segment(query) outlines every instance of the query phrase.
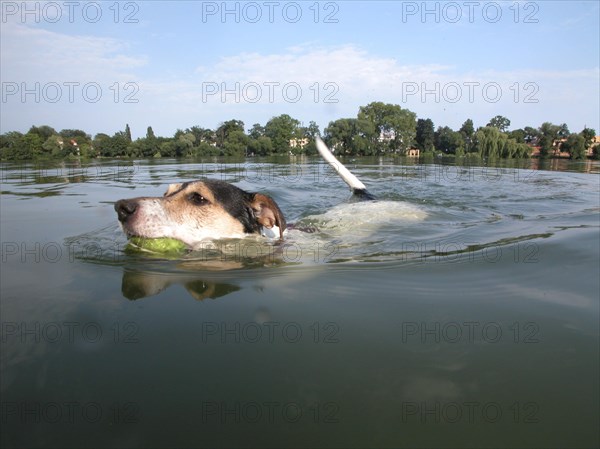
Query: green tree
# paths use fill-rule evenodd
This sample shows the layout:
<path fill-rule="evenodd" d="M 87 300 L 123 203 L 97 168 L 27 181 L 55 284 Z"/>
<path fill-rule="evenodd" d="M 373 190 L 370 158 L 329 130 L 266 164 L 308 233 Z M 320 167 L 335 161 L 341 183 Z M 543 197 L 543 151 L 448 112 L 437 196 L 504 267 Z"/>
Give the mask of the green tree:
<path fill-rule="evenodd" d="M 255 123 L 248 131 L 248 147 L 247 151 L 248 155 L 262 155 L 260 156 L 268 155 L 272 153 L 272 142 L 268 138 L 269 144 L 268 146 L 263 146 L 265 142 L 264 137 L 264 127 L 258 123 Z"/>
<path fill-rule="evenodd" d="M 185 132 L 180 132 L 181 130 L 176 131 L 176 136 L 173 141 L 174 156 L 179 157 L 187 157 L 195 155 L 193 149 L 196 138 L 193 133 Z"/>
<path fill-rule="evenodd" d="M 264 156 L 273 154 L 273 146 L 272 142 L 270 138 L 265 136 L 260 136 L 257 138 L 248 137 L 248 150 L 249 154 Z"/>
<path fill-rule="evenodd" d="M 540 130 L 532 127 L 525 127 L 523 130 L 525 134 L 524 136 L 524 140 L 525 142 L 533 145 L 538 143 L 538 141 L 541 136 Z"/>
<path fill-rule="evenodd" d="M 128 124 L 126 124 L 125 133 L 125 137 L 128 143 L 131 143 L 132 141 L 132 136 L 130 128 Z"/>
<path fill-rule="evenodd" d="M 276 153 L 288 153 L 290 150 L 290 139 L 302 139 L 302 133 L 300 129 L 300 121 L 297 120 L 286 114 L 271 118 L 266 124 L 265 127 L 264 135 L 270 138 L 273 144 Z"/>
<path fill-rule="evenodd" d="M 571 134 L 567 139 L 561 146 L 561 150 L 569 153 L 571 159 L 585 159 L 586 156 L 585 139 L 581 134 Z"/>
<path fill-rule="evenodd" d="M 39 135 L 26 133 L 21 140 L 21 144 L 23 145 L 23 148 L 27 155 L 26 159 L 32 159 L 42 154 L 43 150 L 42 149 L 43 141 Z"/>
<path fill-rule="evenodd" d="M 498 115 L 493 118 L 490 121 L 487 125 L 489 127 L 494 127 L 498 129 L 502 132 L 506 132 L 508 129 L 511 123 L 509 119 L 503 116 L 499 115 Z"/>
<path fill-rule="evenodd" d="M 252 127 L 252 128 L 248 130 L 248 133 L 249 137 L 256 140 L 265 135 L 265 128 L 258 123 L 255 123 Z"/>
<path fill-rule="evenodd" d="M 463 139 L 465 151 L 467 152 L 471 152 L 473 145 L 473 139 L 475 131 L 472 119 L 467 119 L 462 125 L 459 131 Z"/>
<path fill-rule="evenodd" d="M 111 150 L 111 139 L 109 135 L 102 133 L 97 133 L 93 140 L 92 144 L 98 154 L 103 157 L 112 157 Z"/>
<path fill-rule="evenodd" d="M 144 158 L 154 157 L 155 154 L 160 151 L 160 141 L 155 137 L 147 137 L 143 138 L 139 138 L 128 146 L 129 157 L 146 157 Z"/>
<path fill-rule="evenodd" d="M 318 124 L 314 121 L 310 121 L 308 126 L 301 128 L 301 133 L 304 138 L 308 139 L 308 142 L 301 151 L 306 154 L 310 155 L 317 154 L 316 144 L 315 139 L 316 136 L 320 136 L 321 134 Z"/>
<path fill-rule="evenodd" d="M 411 147 L 415 141 L 416 133 L 416 114 L 407 109 L 402 109 L 399 105 L 391 104 L 385 104 L 381 102 L 373 102 L 365 106 L 360 106 L 358 116 L 359 121 L 367 120 L 373 124 L 367 129 L 373 129 L 373 134 L 364 136 L 374 148 L 383 152 L 405 150 Z"/>
<path fill-rule="evenodd" d="M 559 129 L 557 133 L 558 138 L 563 139 L 561 138 L 566 138 L 571 134 L 566 123 L 562 123 L 564 124 L 559 125 Z"/>
<path fill-rule="evenodd" d="M 135 141 L 130 144 L 128 150 L 130 157 L 142 157 L 147 158 L 154 157 L 160 150 L 160 141 L 156 136 L 151 126 L 148 126 L 145 138 L 139 138 Z"/>
<path fill-rule="evenodd" d="M 556 141 L 559 137 L 560 127 L 549 122 L 544 122 L 539 129 L 539 137 L 538 141 L 540 146 L 540 156 L 544 158 L 550 155 L 555 149 L 556 145 Z"/>
<path fill-rule="evenodd" d="M 110 139 L 110 152 L 112 157 L 129 157 L 128 149 L 130 142 L 125 132 L 119 131 L 113 135 Z"/>
<path fill-rule="evenodd" d="M 79 156 L 83 148 L 87 152 L 91 145 L 91 137 L 82 130 L 74 129 L 62 129 L 59 134 L 62 138 L 63 142 L 62 149 L 59 153 L 55 153 L 55 157 L 63 158 L 69 156 Z"/>
<path fill-rule="evenodd" d="M 153 130 L 151 126 L 148 126 L 146 135 L 146 139 L 155 139 L 156 137 Z"/>
<path fill-rule="evenodd" d="M 584 139 L 586 149 L 589 149 L 594 140 L 596 134 L 595 130 L 587 127 L 583 127 L 585 128 L 580 133 Z"/>
<path fill-rule="evenodd" d="M 74 129 L 64 129 L 59 132 L 59 135 L 63 137 L 65 139 L 74 139 L 80 142 L 88 141 L 92 138 L 82 130 Z"/>
<path fill-rule="evenodd" d="M 205 142 L 211 144 L 215 142 L 215 134 L 213 130 L 207 128 L 203 128 L 199 126 L 193 126 L 190 128 L 185 130 L 185 133 L 190 133 L 194 135 L 195 139 L 195 145 L 199 145 L 200 143 Z"/>
<path fill-rule="evenodd" d="M 313 121 L 310 121 L 308 127 L 304 128 L 304 132 L 303 133 L 305 137 L 308 137 L 313 139 L 317 136 L 320 136 L 320 131 L 319 127 L 317 123 Z"/>
<path fill-rule="evenodd" d="M 127 157 L 132 158 L 139 158 L 144 157 L 144 143 L 145 139 L 139 139 L 139 138 L 129 144 L 128 144 L 126 152 Z"/>
<path fill-rule="evenodd" d="M 507 139 L 506 134 L 501 133 L 497 127 L 486 126 L 477 130 L 474 136 L 474 150 L 482 157 L 493 159 L 500 157 L 504 144 L 504 140 Z"/>
<path fill-rule="evenodd" d="M 472 138 L 475 132 L 475 131 L 472 119 L 467 119 L 462 125 L 459 131 L 460 133 L 469 138 Z"/>
<path fill-rule="evenodd" d="M 458 132 L 454 131 L 450 128 L 446 126 L 442 127 L 439 127 L 435 134 L 434 144 L 437 151 L 440 151 L 446 154 L 454 154 L 458 152 L 462 153 L 464 146 L 464 141 L 462 135 Z"/>
<path fill-rule="evenodd" d="M 224 122 L 219 126 L 215 132 L 215 141 L 218 147 L 222 149 L 230 134 L 237 131 L 244 133 L 244 122 L 239 120 L 231 120 Z"/>
<path fill-rule="evenodd" d="M 515 157 L 520 158 L 527 158 L 531 157 L 532 147 L 526 144 L 522 143 L 518 143 L 517 146 L 517 153 Z"/>
<path fill-rule="evenodd" d="M 518 156 L 519 150 L 519 145 L 516 139 L 509 137 L 503 134 L 500 139 L 500 145 L 499 149 L 501 157 L 506 158 L 513 158 Z"/>
<path fill-rule="evenodd" d="M 162 143 L 166 142 L 171 140 L 171 139 L 159 136 L 154 139 L 145 139 L 145 141 L 142 141 L 142 153 L 144 157 L 151 158 L 157 158 L 162 157 L 161 151 L 161 147 Z"/>
<path fill-rule="evenodd" d="M 29 129 L 28 134 L 37 134 L 44 141 L 45 141 L 50 137 L 58 134 L 52 127 L 45 125 L 37 127 L 38 126 L 33 126 Z"/>
<path fill-rule="evenodd" d="M 14 149 L 18 144 L 23 135 L 22 133 L 16 131 L 13 131 L 0 135 L 0 159 L 6 160 L 13 159 Z"/>
<path fill-rule="evenodd" d="M 62 137 L 56 134 L 48 137 L 43 144 L 42 148 L 45 154 L 50 156 L 57 157 L 64 157 L 65 155 L 63 154 L 64 142 Z"/>
<path fill-rule="evenodd" d="M 243 130 L 237 130 L 230 132 L 224 144 L 223 151 L 224 156 L 245 156 L 248 145 L 248 137 Z"/>
<path fill-rule="evenodd" d="M 329 123 L 325 130 L 326 137 L 325 138 L 326 143 L 335 151 L 337 151 L 343 154 L 353 154 L 353 137 L 357 134 L 356 127 L 357 119 L 346 118 L 344 119 L 338 119 Z"/>
<path fill-rule="evenodd" d="M 510 138 L 514 139 L 517 143 L 525 143 L 525 139 L 526 135 L 525 131 L 522 129 L 517 129 L 512 131 L 508 134 Z"/>
<path fill-rule="evenodd" d="M 372 121 L 368 119 L 360 119 L 351 118 L 347 119 L 339 119 L 330 123 L 325 130 L 325 140 L 331 148 L 343 154 L 356 155 L 369 155 L 377 152 L 377 147 L 372 144 L 371 138 L 375 133 L 375 127 Z"/>
<path fill-rule="evenodd" d="M 196 146 L 194 151 L 196 156 L 217 156 L 221 154 L 221 151 L 218 149 L 212 144 L 205 141 L 202 141 L 197 147 Z"/>
<path fill-rule="evenodd" d="M 29 160 L 44 153 L 42 148 L 43 142 L 41 138 L 38 134 L 32 133 L 23 134 L 14 132 L 16 133 L 7 133 L 3 140 L 2 159 L 25 160 Z"/>
<path fill-rule="evenodd" d="M 415 139 L 417 148 L 422 151 L 433 151 L 434 149 L 435 133 L 433 121 L 430 119 L 418 119 L 416 126 L 416 135 Z"/>
<path fill-rule="evenodd" d="M 160 143 L 160 148 L 159 152 L 154 156 L 156 157 L 176 157 L 176 150 L 174 142 L 172 139 L 169 139 L 164 141 Z"/>
<path fill-rule="evenodd" d="M 18 159 L 17 154 L 23 134 L 19 132 L 15 131 L 11 131 L 4 134 L 0 135 L 0 160 L 11 160 Z"/>

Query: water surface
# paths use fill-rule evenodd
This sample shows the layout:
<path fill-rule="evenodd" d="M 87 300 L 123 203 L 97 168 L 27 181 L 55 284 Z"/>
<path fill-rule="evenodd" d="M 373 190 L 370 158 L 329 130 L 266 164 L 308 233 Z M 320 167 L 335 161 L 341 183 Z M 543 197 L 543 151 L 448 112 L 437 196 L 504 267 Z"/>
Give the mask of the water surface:
<path fill-rule="evenodd" d="M 1 368 L 2 446 L 16 447 L 598 447 L 598 399 L 600 206 L 598 164 L 589 162 L 540 167 L 528 161 L 501 167 L 461 166 L 381 159 L 345 161 L 380 201 L 373 203 L 351 203 L 347 187 L 320 160 L 299 158 L 290 160 L 206 161 L 108 161 L 79 164 L 2 164 L 1 226 L 2 256 L 1 284 L 2 358 Z M 289 221 L 317 231 L 309 234 L 293 230 L 282 245 L 254 238 L 226 241 L 172 259 L 127 253 L 112 205 L 116 199 L 163 194 L 168 183 L 202 177 L 226 180 L 242 188 L 273 195 Z"/>

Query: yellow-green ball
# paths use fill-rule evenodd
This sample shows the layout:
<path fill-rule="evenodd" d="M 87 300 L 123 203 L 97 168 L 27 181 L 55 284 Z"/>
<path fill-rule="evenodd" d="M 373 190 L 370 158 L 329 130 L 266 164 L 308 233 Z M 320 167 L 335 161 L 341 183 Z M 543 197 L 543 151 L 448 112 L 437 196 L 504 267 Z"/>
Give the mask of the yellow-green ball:
<path fill-rule="evenodd" d="M 171 238 L 156 238 L 130 237 L 129 242 L 128 249 L 140 251 L 146 251 L 154 253 L 176 254 L 184 252 L 187 248 L 186 244 L 179 240 Z"/>

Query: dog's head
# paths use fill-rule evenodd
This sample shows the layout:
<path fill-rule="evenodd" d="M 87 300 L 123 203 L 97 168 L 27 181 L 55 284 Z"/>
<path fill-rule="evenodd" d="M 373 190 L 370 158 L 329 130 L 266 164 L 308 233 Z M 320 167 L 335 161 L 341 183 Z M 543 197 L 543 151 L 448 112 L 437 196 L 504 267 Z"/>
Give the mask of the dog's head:
<path fill-rule="evenodd" d="M 225 238 L 240 238 L 247 234 L 260 234 L 266 229 L 278 231 L 277 237 L 282 238 L 286 227 L 285 219 L 276 203 L 267 195 L 247 192 L 226 182 L 214 180 L 201 180 L 170 185 L 163 197 L 142 197 L 120 200 L 115 203 L 115 209 L 122 227 L 128 237 L 136 236 L 150 238 L 170 237 L 180 240 L 192 247 L 205 240 Z"/>

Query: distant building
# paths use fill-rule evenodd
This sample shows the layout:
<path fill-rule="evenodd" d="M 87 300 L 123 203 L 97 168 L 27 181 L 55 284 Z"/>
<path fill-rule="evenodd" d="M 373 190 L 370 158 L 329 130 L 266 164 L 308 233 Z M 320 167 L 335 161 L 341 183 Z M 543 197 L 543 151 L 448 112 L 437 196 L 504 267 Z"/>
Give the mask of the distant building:
<path fill-rule="evenodd" d="M 309 139 L 308 138 L 304 138 L 298 139 L 300 138 L 289 139 L 289 144 L 290 148 L 298 148 L 303 149 L 309 143 Z"/>
<path fill-rule="evenodd" d="M 417 157 L 417 159 L 420 155 L 420 150 L 417 148 L 410 148 L 404 151 L 404 155 L 408 157 Z"/>
<path fill-rule="evenodd" d="M 562 151 L 561 148 L 562 144 L 568 140 L 566 138 L 562 138 L 554 141 L 551 153 L 551 156 L 561 158 L 570 158 L 570 152 Z M 591 142 L 590 147 L 586 150 L 585 154 L 589 157 L 593 156 L 593 151 L 596 146 L 600 145 L 600 136 L 594 136 Z M 539 157 L 541 152 L 541 146 L 530 144 L 526 144 L 532 148 L 530 156 L 533 157 Z"/>
<path fill-rule="evenodd" d="M 586 151 L 586 155 L 590 157 L 593 156 L 594 148 L 600 145 L 600 136 L 598 135 L 596 135 L 593 139 L 591 143 L 589 148 Z"/>
<path fill-rule="evenodd" d="M 396 134 L 394 130 L 391 130 L 387 131 L 381 131 L 379 136 L 378 139 L 379 142 L 389 142 L 395 139 L 396 138 Z"/>

